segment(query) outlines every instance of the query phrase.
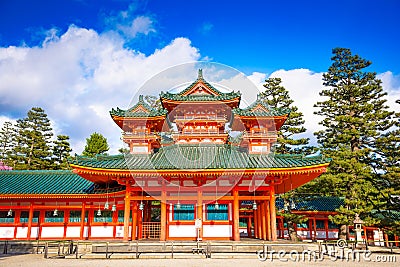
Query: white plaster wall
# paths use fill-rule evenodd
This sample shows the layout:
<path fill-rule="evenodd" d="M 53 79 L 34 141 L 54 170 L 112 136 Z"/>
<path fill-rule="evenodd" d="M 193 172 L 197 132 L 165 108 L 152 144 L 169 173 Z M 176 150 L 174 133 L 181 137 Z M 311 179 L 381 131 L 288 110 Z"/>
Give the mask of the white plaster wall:
<path fill-rule="evenodd" d="M 39 227 L 31 227 L 31 238 L 38 238 L 39 231 Z"/>
<path fill-rule="evenodd" d="M 64 227 L 42 227 L 41 234 L 41 238 L 62 238 L 64 234 Z"/>
<path fill-rule="evenodd" d="M 17 227 L 17 231 L 16 238 L 27 238 L 28 231 L 28 227 Z"/>
<path fill-rule="evenodd" d="M 14 233 L 15 227 L 0 227 L 0 238 L 14 238 Z"/>
<path fill-rule="evenodd" d="M 67 227 L 66 234 L 67 239 L 69 237 L 79 238 L 80 236 L 80 227 L 76 226 L 71 226 Z"/>
<path fill-rule="evenodd" d="M 203 237 L 232 237 L 232 229 L 231 225 L 203 225 Z"/>
<path fill-rule="evenodd" d="M 91 237 L 108 237 L 112 238 L 113 236 L 113 226 L 92 226 L 91 229 Z"/>
<path fill-rule="evenodd" d="M 297 234 L 302 238 L 310 238 L 310 232 L 308 231 L 297 231 Z"/>
<path fill-rule="evenodd" d="M 116 237 L 119 238 L 123 238 L 124 232 L 124 226 L 116 226 Z"/>
<path fill-rule="evenodd" d="M 316 238 L 319 239 L 323 239 L 321 238 L 325 239 L 326 237 L 326 232 L 324 231 L 318 231 L 317 229 L 316 234 Z"/>
<path fill-rule="evenodd" d="M 338 232 L 334 232 L 330 231 L 328 233 L 328 238 L 332 238 L 337 239 L 338 237 Z"/>
<path fill-rule="evenodd" d="M 194 225 L 169 225 L 169 236 L 172 237 L 196 237 L 196 229 Z"/>

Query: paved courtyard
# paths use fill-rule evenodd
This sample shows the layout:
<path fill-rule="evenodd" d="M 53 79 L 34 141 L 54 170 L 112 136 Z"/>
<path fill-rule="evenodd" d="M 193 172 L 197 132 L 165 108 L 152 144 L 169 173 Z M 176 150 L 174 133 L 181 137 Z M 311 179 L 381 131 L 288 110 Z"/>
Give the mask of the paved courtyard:
<path fill-rule="evenodd" d="M 263 262 L 258 260 L 255 254 L 255 259 L 111 259 L 107 260 L 103 259 L 44 259 L 43 255 L 37 254 L 13 255 L 0 255 L 0 266 L 13 267 L 11 266 L 48 267 L 56 267 L 66 266 L 64 267 L 83 266 L 91 267 L 116 266 L 120 267 L 127 266 L 155 266 L 159 267 L 196 266 L 219 266 L 223 267 L 230 266 L 245 266 L 249 267 L 266 266 L 289 266 L 302 266 L 306 267 L 315 266 L 338 266 L 342 267 L 353 266 L 365 267 L 372 266 L 399 266 L 400 259 L 400 255 L 395 255 L 395 262 L 376 262 L 388 257 L 391 254 L 374 254 L 370 256 L 371 261 L 368 262 L 361 259 L 360 262 L 341 260 L 333 261 L 327 258 L 321 261 L 304 261 L 295 262 L 290 260 L 284 262 L 277 259 L 272 262 L 269 260 Z"/>

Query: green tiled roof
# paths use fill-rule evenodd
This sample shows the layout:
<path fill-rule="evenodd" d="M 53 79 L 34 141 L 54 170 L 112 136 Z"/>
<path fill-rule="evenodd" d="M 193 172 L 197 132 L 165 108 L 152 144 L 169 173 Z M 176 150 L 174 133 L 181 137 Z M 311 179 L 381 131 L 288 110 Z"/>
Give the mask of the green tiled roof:
<path fill-rule="evenodd" d="M 182 170 L 187 169 L 191 170 L 218 169 L 243 169 L 266 168 L 278 168 L 301 167 L 322 164 L 330 162 L 330 160 L 319 156 L 311 157 L 304 157 L 300 155 L 254 154 L 250 154 L 245 150 L 239 147 L 227 145 L 179 145 L 176 144 L 160 148 L 158 152 L 147 155 L 143 154 L 134 154 L 111 156 L 98 156 L 94 158 L 89 158 L 77 155 L 75 159 L 70 161 L 71 164 L 95 168 L 119 169 L 142 170 Z"/>
<path fill-rule="evenodd" d="M 167 110 L 163 109 L 158 110 L 153 108 L 145 102 L 142 95 L 141 96 L 140 94 L 138 103 L 136 104 L 132 107 L 127 110 L 123 110 L 119 108 L 115 109 L 114 108 L 110 111 L 110 115 L 112 116 L 116 116 L 133 118 L 137 117 L 138 118 L 151 117 L 162 116 L 167 114 Z M 139 111 L 133 112 L 140 106 L 144 108 L 147 112 Z"/>
<path fill-rule="evenodd" d="M 81 194 L 92 193 L 94 189 L 94 184 L 91 182 L 68 170 L 58 170 L 56 171 L 42 170 L 30 171 L 0 171 L 0 195 L 15 194 Z"/>
<path fill-rule="evenodd" d="M 296 210 L 319 211 L 334 211 L 344 204 L 344 198 L 336 197 L 311 196 L 311 197 L 300 199 L 297 198 L 293 200 L 294 205 L 295 203 L 295 208 L 293 209 L 292 207 L 292 210 Z M 276 205 L 279 210 L 284 209 L 284 200 L 281 198 L 277 198 L 276 201 Z"/>
<path fill-rule="evenodd" d="M 171 93 L 167 92 L 161 92 L 160 97 L 166 99 L 181 101 L 220 101 L 232 99 L 242 96 L 240 92 L 236 92 L 224 93 L 220 91 L 213 86 L 203 78 L 202 71 L 203 70 L 199 69 L 198 78 L 191 84 L 186 88 L 180 92 L 176 94 Z M 200 80 L 204 85 L 206 85 L 209 90 L 216 94 L 214 95 L 189 95 L 185 96 L 186 93 L 193 89 Z"/>
<path fill-rule="evenodd" d="M 237 108 L 233 109 L 233 113 L 238 115 L 245 116 L 269 117 L 274 116 L 279 116 L 286 115 L 290 113 L 290 109 L 286 109 L 282 108 L 276 109 L 270 107 L 257 96 L 257 100 L 252 104 L 246 108 L 242 109 L 241 108 Z M 255 110 L 253 109 L 259 105 L 260 105 L 265 109 L 269 112 L 258 110 L 253 111 Z"/>
<path fill-rule="evenodd" d="M 184 96 L 179 94 L 175 94 L 167 92 L 162 92 L 160 95 L 161 98 L 179 101 L 219 101 L 228 100 L 240 97 L 241 93 L 239 92 L 221 93 L 221 95 L 217 95 L 217 96 L 205 94 L 203 95 L 190 95 Z"/>

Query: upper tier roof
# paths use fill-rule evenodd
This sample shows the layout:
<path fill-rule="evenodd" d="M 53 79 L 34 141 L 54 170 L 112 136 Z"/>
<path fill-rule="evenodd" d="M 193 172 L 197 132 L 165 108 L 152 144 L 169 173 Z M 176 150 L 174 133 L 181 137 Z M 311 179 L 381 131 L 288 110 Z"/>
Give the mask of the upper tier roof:
<path fill-rule="evenodd" d="M 289 114 L 290 113 L 290 109 L 280 108 L 278 109 L 270 107 L 257 96 L 257 100 L 252 104 L 246 108 L 243 109 L 239 108 L 232 109 L 234 114 L 242 116 L 257 117 L 261 118 L 262 117 L 284 116 L 285 116 Z"/>
<path fill-rule="evenodd" d="M 112 117 L 116 116 L 128 118 L 147 118 L 151 117 L 164 116 L 167 114 L 167 110 L 163 109 L 155 109 L 153 108 L 144 101 L 143 96 L 144 95 L 140 95 L 138 103 L 136 104 L 132 107 L 127 110 L 124 110 L 117 107 L 116 111 L 114 108 L 109 112 Z"/>
<path fill-rule="evenodd" d="M 0 171 L 0 195 L 15 194 L 85 194 L 94 192 L 94 183 L 83 178 L 69 170 L 58 170 L 54 171 L 44 170 L 25 170 L 21 171 Z"/>
<path fill-rule="evenodd" d="M 167 92 L 161 92 L 160 97 L 162 99 L 166 99 L 176 101 L 222 101 L 236 99 L 241 97 L 241 92 L 235 92 L 223 93 L 213 86 L 203 78 L 202 70 L 199 68 L 198 76 L 196 80 L 186 88 L 180 92 L 175 94 Z M 199 86 L 204 87 L 204 93 L 200 94 L 199 93 L 195 93 Z"/>
<path fill-rule="evenodd" d="M 255 154 L 250 154 L 245 150 L 235 146 L 226 145 L 174 145 L 160 148 L 158 152 L 149 155 L 137 154 L 132 154 L 112 156 L 98 156 L 94 158 L 89 158 L 82 156 L 76 156 L 76 158 L 69 163 L 74 167 L 79 166 L 93 168 L 116 170 L 209 170 L 232 169 L 255 169 L 259 168 L 268 169 L 305 167 L 330 163 L 330 159 L 327 159 L 320 156 L 310 157 L 305 157 L 301 155 Z"/>

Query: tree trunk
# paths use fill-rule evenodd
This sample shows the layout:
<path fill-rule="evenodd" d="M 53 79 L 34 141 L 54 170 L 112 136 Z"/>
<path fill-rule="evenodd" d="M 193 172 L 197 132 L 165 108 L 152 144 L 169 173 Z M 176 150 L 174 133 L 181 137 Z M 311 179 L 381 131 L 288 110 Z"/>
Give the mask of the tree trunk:
<path fill-rule="evenodd" d="M 297 231 L 295 229 L 294 224 L 293 222 L 289 222 L 287 223 L 288 227 L 289 237 L 291 241 L 299 241 L 299 236 L 298 238 Z"/>

